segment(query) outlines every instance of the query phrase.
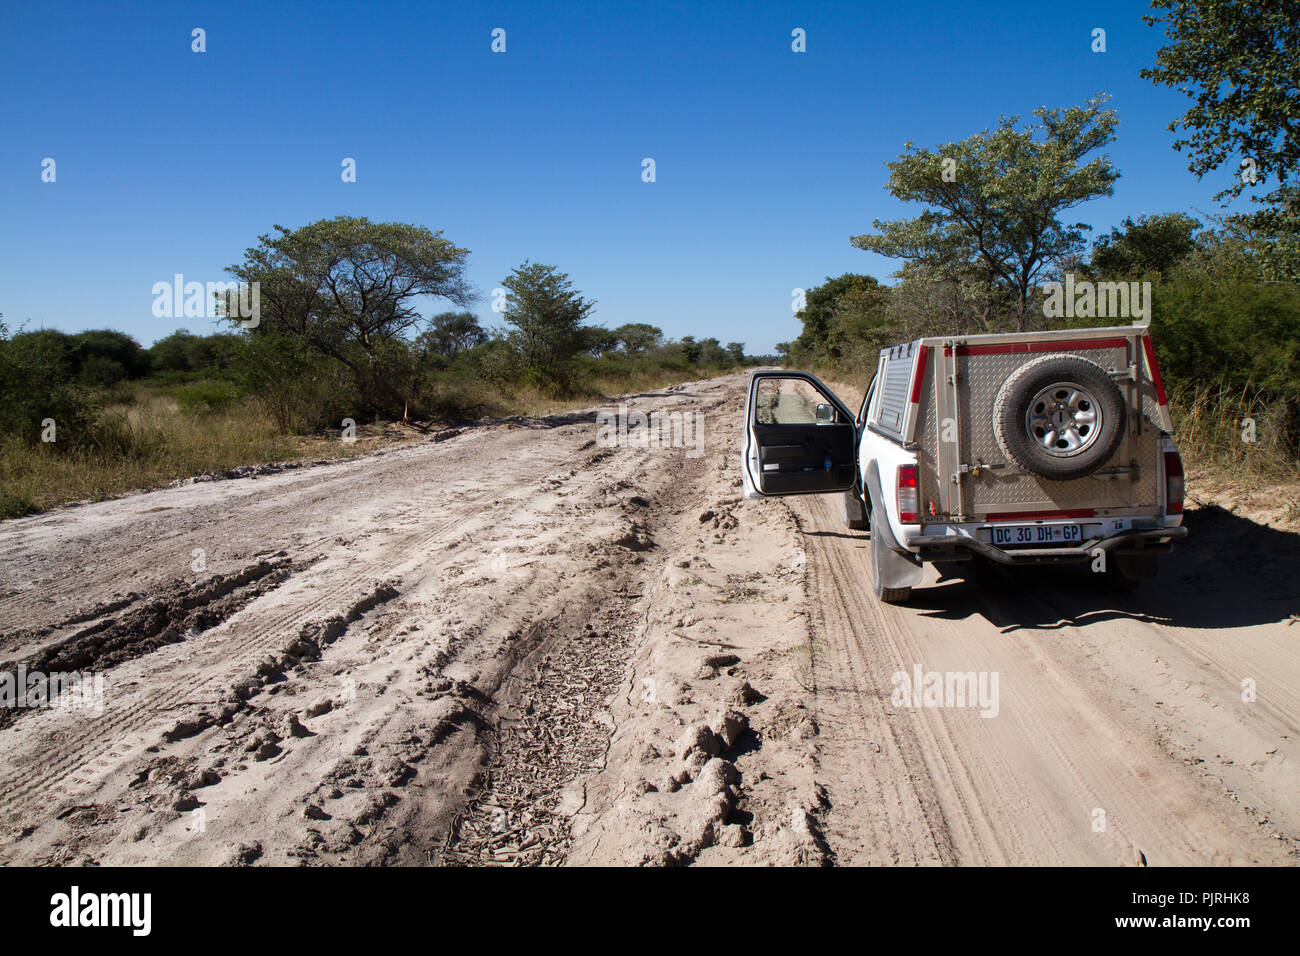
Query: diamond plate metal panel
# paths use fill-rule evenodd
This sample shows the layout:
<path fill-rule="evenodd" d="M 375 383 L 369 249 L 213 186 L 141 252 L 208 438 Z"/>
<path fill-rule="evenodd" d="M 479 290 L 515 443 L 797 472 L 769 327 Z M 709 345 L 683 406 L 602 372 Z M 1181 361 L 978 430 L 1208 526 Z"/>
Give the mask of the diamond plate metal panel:
<path fill-rule="evenodd" d="M 1158 431 L 1160 430 L 1160 424 L 1159 406 L 1154 384 L 1147 372 L 1144 362 L 1139 361 L 1138 369 L 1140 382 L 1141 404 L 1144 419 L 1150 426 Z"/>
<path fill-rule="evenodd" d="M 927 363 L 921 390 L 921 400 L 918 406 L 916 429 L 914 437 L 917 444 L 918 486 L 923 509 L 926 501 L 937 500 L 940 481 L 940 471 L 938 457 L 937 405 L 934 400 L 937 377 L 942 374 L 941 356 L 943 349 L 936 348 Z"/>
<path fill-rule="evenodd" d="M 878 425 L 896 434 L 901 432 L 907 405 L 909 400 L 909 388 L 914 360 L 914 353 L 909 345 L 899 349 L 887 359 L 883 372 L 881 388 L 882 394 L 876 417 Z"/>
<path fill-rule="evenodd" d="M 1011 375 L 1025 363 L 1052 354 L 1081 354 L 1108 369 L 1125 370 L 1131 365 L 1126 347 L 1058 352 L 958 355 L 956 359 L 962 413 L 958 425 L 962 460 L 968 464 L 1001 465 L 963 478 L 962 511 L 968 515 L 980 515 L 991 511 L 1044 509 L 1059 510 L 1074 507 L 1118 509 L 1153 503 L 1158 499 L 1158 427 L 1153 419 L 1154 390 L 1141 374 L 1138 382 L 1116 382 L 1130 399 L 1130 414 L 1126 437 L 1102 469 L 1138 463 L 1141 477 L 1136 482 L 1126 477 L 1106 481 L 1092 476 L 1065 482 L 1048 481 L 1022 471 L 1005 459 L 993 430 L 993 410 L 998 392 Z M 1131 414 L 1136 405 L 1144 410 L 1141 416 Z"/>

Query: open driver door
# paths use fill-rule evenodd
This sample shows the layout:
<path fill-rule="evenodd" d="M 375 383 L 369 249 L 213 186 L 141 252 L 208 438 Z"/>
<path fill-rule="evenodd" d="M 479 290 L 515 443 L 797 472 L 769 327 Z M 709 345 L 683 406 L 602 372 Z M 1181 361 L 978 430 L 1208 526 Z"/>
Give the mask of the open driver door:
<path fill-rule="evenodd" d="M 742 457 L 745 498 L 842 492 L 854 487 L 856 477 L 857 429 L 852 413 L 820 380 L 808 373 L 793 371 L 763 371 L 753 373 L 748 394 Z"/>

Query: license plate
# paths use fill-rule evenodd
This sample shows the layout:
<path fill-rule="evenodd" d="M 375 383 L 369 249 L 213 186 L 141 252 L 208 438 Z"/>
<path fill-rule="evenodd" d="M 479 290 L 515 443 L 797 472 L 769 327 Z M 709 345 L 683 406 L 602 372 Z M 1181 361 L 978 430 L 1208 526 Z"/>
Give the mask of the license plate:
<path fill-rule="evenodd" d="M 1081 530 L 1078 524 L 1068 525 L 1027 525 L 994 527 L 990 529 L 990 541 L 996 546 L 1036 545 L 1079 542 L 1081 538 Z"/>

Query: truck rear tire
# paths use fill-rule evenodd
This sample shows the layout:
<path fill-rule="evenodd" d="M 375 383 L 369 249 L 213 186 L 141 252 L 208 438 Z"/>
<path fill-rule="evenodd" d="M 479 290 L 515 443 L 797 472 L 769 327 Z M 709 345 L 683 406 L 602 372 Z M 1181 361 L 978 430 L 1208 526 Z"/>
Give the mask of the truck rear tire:
<path fill-rule="evenodd" d="M 1051 480 L 1070 480 L 1090 475 L 1108 461 L 1124 438 L 1126 423 L 1126 399 L 1102 366 L 1079 356 L 1057 354 L 1034 359 L 1019 368 L 1003 385 L 996 399 L 993 416 L 994 432 L 999 446 L 1008 459 L 1027 473 Z"/>

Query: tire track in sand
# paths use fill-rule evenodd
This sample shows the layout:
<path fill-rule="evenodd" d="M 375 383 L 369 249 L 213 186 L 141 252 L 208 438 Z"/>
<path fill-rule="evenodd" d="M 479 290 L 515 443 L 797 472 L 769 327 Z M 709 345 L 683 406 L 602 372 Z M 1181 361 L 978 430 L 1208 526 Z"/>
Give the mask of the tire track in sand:
<path fill-rule="evenodd" d="M 870 592 L 866 553 L 869 537 L 845 531 L 830 497 L 809 497 L 790 502 L 812 545 L 814 581 L 814 624 L 824 639 L 840 685 L 821 697 L 826 711 L 864 701 L 895 738 L 921 805 L 933 798 L 939 810 L 925 816 L 944 825 L 934 838 L 951 847 L 952 861 L 981 864 L 1124 864 L 1133 862 L 1139 849 L 1155 863 L 1280 861 L 1281 847 L 1255 832 L 1155 740 L 1134 731 L 1091 680 L 1090 647 L 1070 630 L 1001 632 L 990 620 L 1015 619 L 1017 594 L 1009 597 L 967 583 L 937 585 L 931 568 L 910 606 L 881 605 Z M 929 672 L 999 672 L 1000 711 L 987 720 L 973 707 L 887 708 L 893 672 L 911 674 L 914 664 Z M 843 802 L 849 820 L 837 820 L 834 808 L 825 824 L 835 850 L 834 838 L 897 823 L 875 808 Z M 1093 825 L 1096 809 L 1105 812 L 1106 829 L 1095 832 Z M 855 752 L 860 743 L 836 740 L 834 745 Z M 892 830 L 874 840 L 883 844 L 896 836 Z M 859 758 L 841 762 L 848 773 Z"/>

